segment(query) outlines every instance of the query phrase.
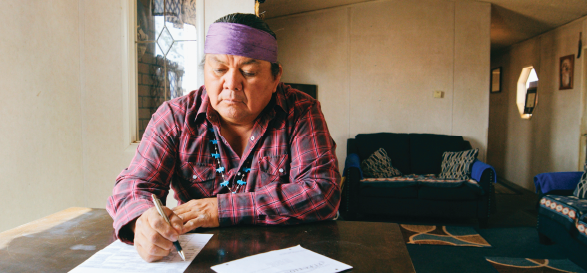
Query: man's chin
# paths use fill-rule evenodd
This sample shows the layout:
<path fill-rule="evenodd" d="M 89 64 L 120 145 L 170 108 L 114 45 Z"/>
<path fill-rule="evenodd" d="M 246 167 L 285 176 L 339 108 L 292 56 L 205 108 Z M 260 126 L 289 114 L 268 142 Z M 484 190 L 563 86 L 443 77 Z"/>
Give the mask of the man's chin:
<path fill-rule="evenodd" d="M 244 111 L 241 110 L 236 107 L 229 107 L 225 109 L 224 109 L 220 112 L 219 113 L 222 118 L 228 121 L 238 121 L 242 119 L 246 116 Z"/>

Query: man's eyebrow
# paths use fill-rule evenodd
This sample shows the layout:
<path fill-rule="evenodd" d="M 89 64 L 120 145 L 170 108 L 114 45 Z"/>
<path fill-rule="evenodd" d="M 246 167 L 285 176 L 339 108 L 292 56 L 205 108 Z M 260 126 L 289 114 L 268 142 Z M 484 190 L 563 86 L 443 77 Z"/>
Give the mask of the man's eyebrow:
<path fill-rule="evenodd" d="M 259 62 L 255 59 L 251 59 L 249 60 L 244 62 L 240 65 L 258 64 Z"/>
<path fill-rule="evenodd" d="M 218 63 L 223 64 L 225 65 L 226 63 L 222 61 L 215 56 L 211 56 L 214 61 Z"/>

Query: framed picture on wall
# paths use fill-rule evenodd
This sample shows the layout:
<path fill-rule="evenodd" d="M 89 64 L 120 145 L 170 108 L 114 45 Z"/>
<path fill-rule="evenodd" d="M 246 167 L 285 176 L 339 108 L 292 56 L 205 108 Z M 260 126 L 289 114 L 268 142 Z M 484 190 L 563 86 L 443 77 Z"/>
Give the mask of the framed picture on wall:
<path fill-rule="evenodd" d="M 575 55 L 573 54 L 571 55 L 565 56 L 560 58 L 559 75 L 559 90 L 571 89 L 573 88 L 574 63 Z"/>
<path fill-rule="evenodd" d="M 501 80 L 502 82 L 501 75 L 501 67 L 497 67 L 499 68 L 495 68 L 491 69 L 490 93 L 496 93 L 501 92 Z"/>

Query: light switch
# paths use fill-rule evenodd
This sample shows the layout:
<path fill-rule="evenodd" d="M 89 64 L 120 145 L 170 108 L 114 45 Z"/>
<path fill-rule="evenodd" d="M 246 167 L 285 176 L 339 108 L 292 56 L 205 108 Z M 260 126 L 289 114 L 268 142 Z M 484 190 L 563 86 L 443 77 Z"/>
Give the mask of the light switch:
<path fill-rule="evenodd" d="M 444 96 L 444 92 L 442 91 L 434 91 L 434 98 L 443 98 Z"/>

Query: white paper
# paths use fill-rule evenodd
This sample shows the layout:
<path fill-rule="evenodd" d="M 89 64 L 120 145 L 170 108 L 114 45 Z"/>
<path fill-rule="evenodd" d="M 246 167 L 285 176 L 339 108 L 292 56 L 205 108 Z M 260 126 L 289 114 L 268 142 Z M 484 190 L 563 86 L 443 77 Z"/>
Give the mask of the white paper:
<path fill-rule="evenodd" d="M 210 267 L 215 271 L 219 273 L 253 273 L 283 273 L 288 272 L 303 273 L 307 272 L 318 273 L 325 273 L 340 272 L 353 267 L 345 264 L 322 255 L 306 249 L 299 245 L 297 246 L 283 249 L 255 255 Z"/>
<path fill-rule="evenodd" d="M 70 273 L 103 272 L 166 272 L 170 273 L 175 272 L 184 272 L 191 262 L 204 247 L 214 234 L 187 234 L 179 236 L 179 240 L 187 261 L 183 261 L 177 252 L 174 246 L 171 253 L 160 261 L 149 263 L 143 260 L 139 255 L 134 246 L 128 245 L 118 240 L 98 252 L 81 264 L 70 271 Z"/>

